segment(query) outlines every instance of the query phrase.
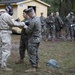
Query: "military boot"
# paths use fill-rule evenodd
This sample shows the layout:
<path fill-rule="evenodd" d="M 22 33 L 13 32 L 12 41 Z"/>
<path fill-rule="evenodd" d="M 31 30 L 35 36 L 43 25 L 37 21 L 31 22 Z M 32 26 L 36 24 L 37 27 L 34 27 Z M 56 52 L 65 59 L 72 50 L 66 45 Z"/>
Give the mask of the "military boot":
<path fill-rule="evenodd" d="M 37 72 L 37 69 L 35 68 L 31 68 L 27 70 L 26 69 L 25 73 L 32 72 Z"/>
<path fill-rule="evenodd" d="M 12 72 L 12 69 L 7 67 L 3 67 L 5 68 L 1 68 L 2 71 L 11 72 Z"/>
<path fill-rule="evenodd" d="M 24 63 L 24 59 L 20 59 L 14 63 L 19 64 L 20 64 Z"/>
<path fill-rule="evenodd" d="M 36 66 L 36 69 L 40 69 L 40 65 L 38 63 Z"/>

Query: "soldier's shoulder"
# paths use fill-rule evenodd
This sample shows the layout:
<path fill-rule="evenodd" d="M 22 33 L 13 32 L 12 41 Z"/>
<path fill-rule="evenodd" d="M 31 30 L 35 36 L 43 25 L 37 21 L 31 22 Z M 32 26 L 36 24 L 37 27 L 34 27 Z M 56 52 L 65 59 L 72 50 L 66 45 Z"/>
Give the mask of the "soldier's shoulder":
<path fill-rule="evenodd" d="M 60 20 L 62 18 L 60 16 L 56 16 L 56 18 L 54 18 Z"/>
<path fill-rule="evenodd" d="M 35 17 L 37 19 L 41 19 L 39 17 Z"/>
<path fill-rule="evenodd" d="M 35 23 L 36 21 L 40 21 L 40 18 L 39 17 L 35 17 L 34 19 Z"/>
<path fill-rule="evenodd" d="M 9 16 L 9 14 L 7 13 L 3 13 L 2 16 Z"/>
<path fill-rule="evenodd" d="M 4 13 L 0 16 L 5 17 L 9 17 L 7 18 L 11 17 L 8 13 Z"/>
<path fill-rule="evenodd" d="M 40 24 L 41 24 L 40 18 L 39 17 L 35 17 L 34 24 L 37 25 L 37 24 L 41 26 Z"/>

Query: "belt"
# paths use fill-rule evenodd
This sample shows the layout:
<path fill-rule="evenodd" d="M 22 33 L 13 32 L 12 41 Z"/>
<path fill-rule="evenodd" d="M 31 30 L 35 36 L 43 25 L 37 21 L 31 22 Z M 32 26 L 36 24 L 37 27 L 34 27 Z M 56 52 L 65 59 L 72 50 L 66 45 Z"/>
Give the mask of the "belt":
<path fill-rule="evenodd" d="M 12 30 L 10 29 L 0 29 L 1 30 Z"/>
<path fill-rule="evenodd" d="M 1 31 L 0 29 L 0 32 L 5 33 L 12 33 L 12 31 L 10 30 L 6 30 L 2 29 Z"/>

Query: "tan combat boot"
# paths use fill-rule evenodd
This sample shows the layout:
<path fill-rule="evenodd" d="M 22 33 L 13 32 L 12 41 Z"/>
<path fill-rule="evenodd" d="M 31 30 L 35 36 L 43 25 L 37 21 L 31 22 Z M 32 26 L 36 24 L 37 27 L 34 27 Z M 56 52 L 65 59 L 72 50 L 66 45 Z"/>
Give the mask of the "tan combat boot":
<path fill-rule="evenodd" d="M 16 62 L 14 63 L 19 64 L 20 64 L 24 63 L 24 59 L 20 59 Z"/>
<path fill-rule="evenodd" d="M 31 68 L 27 70 L 26 69 L 25 73 L 33 72 L 37 72 L 37 69 L 35 68 Z"/>
<path fill-rule="evenodd" d="M 1 68 L 2 71 L 11 72 L 12 72 L 12 69 L 7 67 L 3 68 Z"/>

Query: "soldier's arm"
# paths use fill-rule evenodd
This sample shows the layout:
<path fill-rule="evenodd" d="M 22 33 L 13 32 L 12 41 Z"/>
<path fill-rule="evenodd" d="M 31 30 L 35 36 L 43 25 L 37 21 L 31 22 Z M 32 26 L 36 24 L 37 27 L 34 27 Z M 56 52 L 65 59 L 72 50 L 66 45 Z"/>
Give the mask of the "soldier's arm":
<path fill-rule="evenodd" d="M 45 20 L 48 25 L 49 22 L 47 21 L 49 21 L 47 17 Z"/>
<path fill-rule="evenodd" d="M 13 19 L 9 14 L 5 14 L 3 15 L 4 19 L 3 17 L 4 20 L 9 26 L 14 27 L 21 27 L 25 26 L 25 23 L 23 22 L 18 22 Z"/>
<path fill-rule="evenodd" d="M 67 21 L 70 25 L 71 23 L 71 22 L 69 18 L 67 18 Z"/>
<path fill-rule="evenodd" d="M 55 22 L 55 18 L 53 16 L 53 24 Z"/>
<path fill-rule="evenodd" d="M 75 23 L 75 18 L 74 16 L 73 23 Z"/>
<path fill-rule="evenodd" d="M 58 17 L 60 25 L 61 24 L 63 24 L 63 22 L 61 18 L 62 17 Z"/>
<path fill-rule="evenodd" d="M 67 16 L 64 20 L 64 24 L 68 23 L 67 22 Z"/>
<path fill-rule="evenodd" d="M 26 31 L 27 34 L 31 34 L 34 30 L 34 23 L 31 23 L 26 29 L 25 27 Z"/>

